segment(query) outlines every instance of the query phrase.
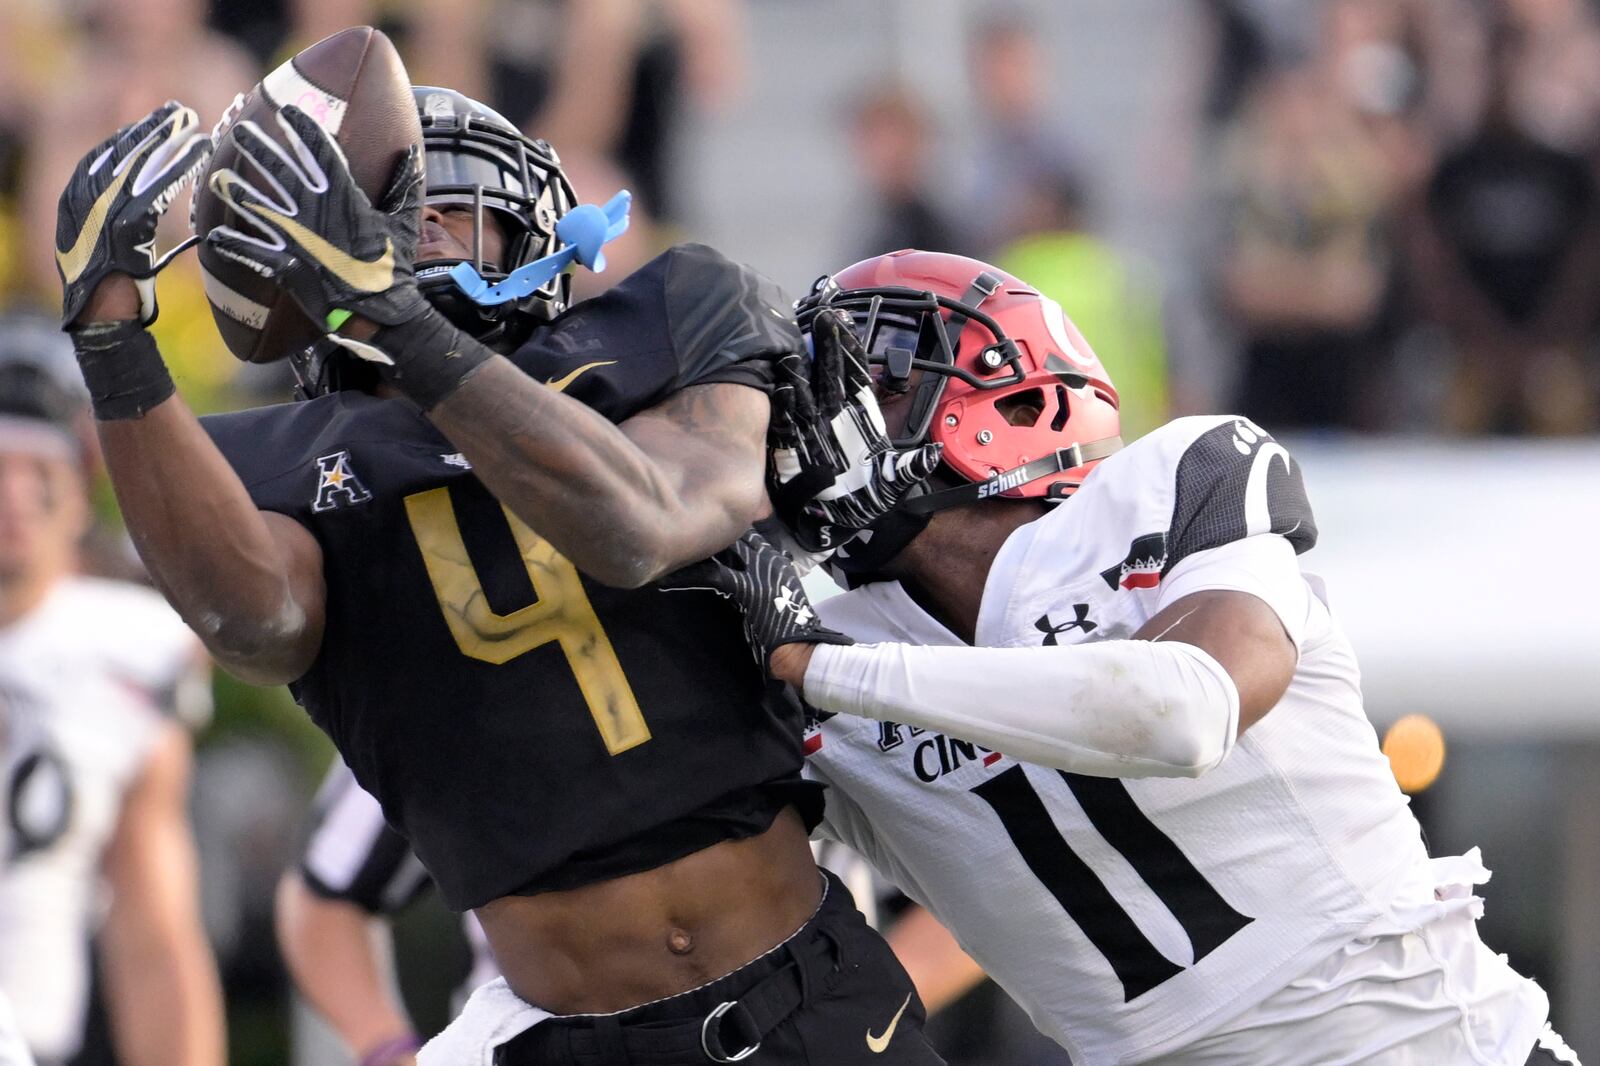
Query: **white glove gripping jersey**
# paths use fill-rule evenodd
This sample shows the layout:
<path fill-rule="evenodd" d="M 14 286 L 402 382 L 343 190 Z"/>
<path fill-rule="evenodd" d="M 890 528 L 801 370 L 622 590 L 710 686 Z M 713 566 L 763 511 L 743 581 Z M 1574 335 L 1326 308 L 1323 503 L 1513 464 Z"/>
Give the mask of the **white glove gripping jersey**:
<path fill-rule="evenodd" d="M 0 768 L 3 772 L 0 807 L 6 848 L 0 858 L 0 989 L 11 1001 L 22 1037 L 40 1058 L 66 1060 L 80 1045 L 87 993 L 89 939 L 102 910 L 98 864 L 118 822 L 124 793 L 136 779 L 166 723 L 179 711 L 193 724 L 209 711 L 209 691 L 199 670 L 200 643 L 157 593 L 139 586 L 96 579 L 69 578 L 59 582 L 37 608 L 0 632 Z"/>
<path fill-rule="evenodd" d="M 947 926 L 966 949 L 1080 1065 L 1190 1060 L 1181 1051 L 1254 1007 L 1281 1021 L 1272 996 L 1364 934 L 1403 933 L 1472 909 L 1476 863 L 1430 859 L 1364 712 L 1354 654 L 1326 607 L 1316 579 L 1301 576 L 1293 554 L 1314 544 L 1315 528 L 1297 468 L 1281 445 L 1243 418 L 1201 417 L 1176 420 L 1102 462 L 1075 495 L 1009 537 L 989 573 L 976 633 L 980 647 L 1038 648 L 1129 637 L 1164 606 L 1201 589 L 1233 589 L 1256 595 L 1274 607 L 1300 654 L 1288 692 L 1217 767 L 1198 778 L 1101 779 L 1031 766 L 950 736 L 843 715 L 826 718 L 808 739 L 810 773 L 830 786 L 823 832 L 856 848 Z M 818 604 L 822 620 L 859 640 L 957 646 L 961 641 L 919 607 L 897 583 L 885 581 Z M 1546 1004 L 1536 985 L 1513 975 L 1516 1007 L 1498 1033 L 1506 1056 L 1484 1053 L 1477 1062 L 1521 1064 L 1544 1022 Z M 1326 1046 L 1297 1052 L 1291 1044 L 1272 1057 L 1277 1066 L 1327 1061 Z M 1262 1061 L 1230 1053 L 1224 1042 L 1206 1062 Z M 1452 1009 L 1470 990 L 1451 989 Z"/>

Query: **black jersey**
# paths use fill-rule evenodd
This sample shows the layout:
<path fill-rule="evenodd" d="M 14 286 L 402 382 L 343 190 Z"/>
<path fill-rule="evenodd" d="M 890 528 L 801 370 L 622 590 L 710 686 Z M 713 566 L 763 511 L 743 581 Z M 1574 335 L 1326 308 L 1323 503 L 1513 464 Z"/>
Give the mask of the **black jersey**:
<path fill-rule="evenodd" d="M 372 915 L 389 915 L 400 911 L 425 892 L 431 881 L 406 840 L 388 825 L 376 800 L 360 788 L 348 768 L 336 758 L 318 791 L 309 822 L 304 832 L 298 867 L 302 881 L 312 893 L 322 898 L 351 904 Z"/>
<path fill-rule="evenodd" d="M 650 868 L 723 840 L 762 832 L 785 803 L 816 796 L 800 779 L 800 724 L 783 703 L 767 700 L 763 676 L 744 642 L 738 610 L 712 593 L 608 588 L 585 577 L 487 492 L 455 449 L 411 403 L 338 392 L 312 401 L 207 418 L 204 423 L 261 507 L 300 520 L 321 544 L 327 588 L 326 629 L 319 658 L 292 689 L 394 826 L 406 836 L 454 909 L 471 908 L 508 893 L 571 887 Z M 688 384 L 734 381 L 761 386 L 774 357 L 803 343 L 774 286 L 702 246 L 678 246 L 607 293 L 577 305 L 511 355 L 519 368 L 620 421 Z"/>

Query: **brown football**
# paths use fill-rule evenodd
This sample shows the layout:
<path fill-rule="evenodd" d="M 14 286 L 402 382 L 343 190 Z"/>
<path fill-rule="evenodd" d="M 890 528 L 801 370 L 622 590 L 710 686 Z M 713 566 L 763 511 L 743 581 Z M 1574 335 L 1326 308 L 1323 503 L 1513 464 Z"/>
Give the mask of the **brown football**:
<path fill-rule="evenodd" d="M 203 237 L 219 224 L 238 225 L 237 217 L 208 186 L 210 173 L 223 168 L 238 170 L 248 180 L 256 175 L 227 134 L 235 122 L 252 119 L 267 135 L 282 143 L 283 132 L 272 114 L 283 105 L 294 104 L 312 116 L 336 138 L 348 160 L 355 182 L 376 201 L 409 147 L 423 142 L 408 75 L 392 42 L 379 30 L 363 26 L 344 30 L 309 47 L 267 75 L 257 86 L 235 100 L 215 128 L 217 147 L 205 175 L 197 183 L 193 216 L 195 232 Z M 275 361 L 309 345 L 323 331 L 311 323 L 288 294 L 244 266 L 215 254 L 202 242 L 199 257 L 207 298 L 222 338 L 236 357 L 255 364 Z"/>

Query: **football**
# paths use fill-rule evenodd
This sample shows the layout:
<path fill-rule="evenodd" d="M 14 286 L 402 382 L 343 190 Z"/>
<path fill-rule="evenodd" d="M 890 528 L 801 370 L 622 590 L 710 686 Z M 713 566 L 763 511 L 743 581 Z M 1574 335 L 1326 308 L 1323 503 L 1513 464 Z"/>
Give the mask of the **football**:
<path fill-rule="evenodd" d="M 376 201 L 411 144 L 422 145 L 422 134 L 407 73 L 391 40 L 372 27 L 354 27 L 333 35 L 303 50 L 233 102 L 215 128 L 216 150 L 196 190 L 193 215 L 195 232 L 203 237 L 218 225 L 238 225 L 234 213 L 209 187 L 210 173 L 225 168 L 239 170 L 248 180 L 254 173 L 228 135 L 235 123 L 251 119 L 271 138 L 283 144 L 283 131 L 273 117 L 278 108 L 292 103 L 308 113 L 335 137 L 348 160 L 355 182 Z M 244 266 L 213 253 L 203 242 L 198 251 L 206 295 L 222 338 L 235 356 L 247 362 L 264 363 L 282 359 L 312 343 L 322 332 L 301 311 L 290 296 Z"/>

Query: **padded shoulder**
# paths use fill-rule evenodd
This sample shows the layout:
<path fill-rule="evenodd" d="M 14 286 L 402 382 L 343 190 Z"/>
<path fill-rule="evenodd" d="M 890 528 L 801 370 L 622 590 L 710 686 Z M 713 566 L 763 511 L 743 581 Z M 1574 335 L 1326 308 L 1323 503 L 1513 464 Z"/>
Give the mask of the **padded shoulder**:
<path fill-rule="evenodd" d="M 350 449 L 365 444 L 390 445 L 406 442 L 444 446 L 445 441 L 415 408 L 401 399 L 380 399 L 363 393 L 345 391 L 307 401 L 276 405 L 202 417 L 201 423 L 245 485 L 259 509 L 282 513 L 304 521 L 317 509 L 326 475 L 346 476 Z M 347 480 L 346 493 L 359 491 L 360 482 Z"/>
<path fill-rule="evenodd" d="M 1179 562 L 1195 553 L 1258 534 L 1283 535 L 1300 554 L 1316 543 L 1317 529 L 1298 464 L 1281 444 L 1245 417 L 1226 415 L 1184 417 L 1166 424 L 1101 463 L 1078 492 L 1044 521 L 1080 528 L 1091 541 L 1117 547 L 1120 560 L 1100 572 L 1109 587 L 1152 587 Z"/>
<path fill-rule="evenodd" d="M 784 354 L 801 350 L 804 343 L 792 312 L 792 304 L 776 284 L 748 266 L 733 262 L 705 244 L 682 244 L 667 251 L 666 300 L 669 327 L 678 361 L 678 386 L 735 380 L 765 388 L 771 384 L 770 363 Z"/>
<path fill-rule="evenodd" d="M 1189 555 L 1248 537 L 1268 533 L 1286 537 L 1299 555 L 1316 544 L 1317 528 L 1298 464 L 1281 444 L 1245 417 L 1234 416 L 1199 433 L 1183 451 L 1174 473 L 1174 505 L 1168 536 L 1167 571 Z"/>

